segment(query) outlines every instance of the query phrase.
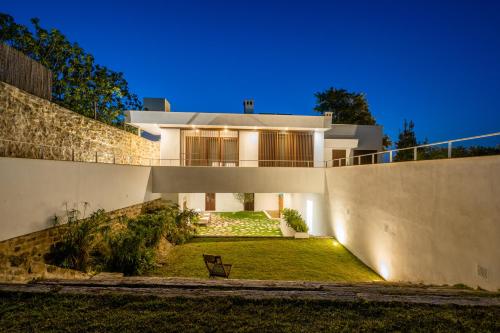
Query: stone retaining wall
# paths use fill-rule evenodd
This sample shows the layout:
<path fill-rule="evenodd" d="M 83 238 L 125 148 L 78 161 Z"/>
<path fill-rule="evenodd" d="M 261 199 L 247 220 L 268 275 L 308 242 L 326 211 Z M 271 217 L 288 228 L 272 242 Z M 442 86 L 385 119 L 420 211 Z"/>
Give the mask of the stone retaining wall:
<path fill-rule="evenodd" d="M 151 141 L 125 131 L 88 118 L 43 99 L 27 93 L 22 90 L 0 81 L 0 156 L 83 161 L 95 162 L 97 153 L 97 158 L 99 162 L 146 165 L 150 163 L 150 158 L 159 158 L 160 147 L 158 142 Z M 39 145 L 44 145 L 43 149 Z"/>
<path fill-rule="evenodd" d="M 87 274 L 73 270 L 69 270 L 44 264 L 44 255 L 49 252 L 51 245 L 61 240 L 66 228 L 65 224 L 25 235 L 13 238 L 0 242 L 0 281 L 19 282 L 25 282 L 40 277 L 82 278 L 87 277 Z M 111 218 L 116 218 L 120 216 L 135 217 L 149 208 L 157 207 L 162 203 L 162 199 L 155 200 L 119 209 L 108 213 Z"/>

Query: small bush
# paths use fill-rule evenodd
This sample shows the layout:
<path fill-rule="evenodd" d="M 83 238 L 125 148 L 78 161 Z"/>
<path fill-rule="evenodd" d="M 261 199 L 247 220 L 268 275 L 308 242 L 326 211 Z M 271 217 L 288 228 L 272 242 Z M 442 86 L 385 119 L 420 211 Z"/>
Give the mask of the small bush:
<path fill-rule="evenodd" d="M 68 223 L 66 232 L 62 241 L 54 245 L 46 259 L 57 266 L 87 271 L 90 265 L 95 271 L 108 270 L 121 272 L 127 275 L 139 275 L 151 269 L 155 263 L 156 251 L 162 239 L 166 239 L 174 245 L 183 243 L 193 237 L 196 228 L 192 225 L 199 219 L 199 213 L 189 209 L 181 210 L 177 204 L 167 204 L 150 210 L 133 219 L 122 217 L 111 229 L 110 219 L 103 210 L 98 210 L 87 219 L 79 220 L 79 212 L 75 210 L 67 211 L 67 217 Z M 60 217 L 55 217 L 55 222 L 59 223 Z"/>
<path fill-rule="evenodd" d="M 284 218 L 288 226 L 290 227 L 297 232 L 306 232 L 308 231 L 308 227 L 305 222 L 304 220 L 298 211 L 293 209 L 285 208 L 282 212 Z"/>
<path fill-rule="evenodd" d="M 51 246 L 50 252 L 45 258 L 47 262 L 61 267 L 74 269 L 82 271 L 87 271 L 91 260 L 91 253 L 97 241 L 101 227 L 105 225 L 109 220 L 103 209 L 100 209 L 91 214 L 87 219 L 78 220 L 79 212 L 76 210 L 67 211 L 67 230 L 62 239 L 62 240 Z"/>
<path fill-rule="evenodd" d="M 151 247 L 146 246 L 147 240 L 142 237 L 141 233 L 138 233 L 131 229 L 124 229 L 107 238 L 107 242 L 109 249 L 108 255 L 104 258 L 106 270 L 121 272 L 125 275 L 139 275 L 147 271 L 153 267 L 155 263 L 155 249 Z"/>
<path fill-rule="evenodd" d="M 190 239 L 194 235 L 195 229 L 192 223 L 199 219 L 199 214 L 193 210 L 180 210 L 178 205 L 165 205 L 165 206 L 153 209 L 133 219 L 129 219 L 125 221 L 126 229 L 112 235 L 107 239 L 108 249 L 105 261 L 105 265 L 108 270 L 123 272 L 126 275 L 139 275 L 151 269 L 155 264 L 156 250 L 162 238 L 164 238 L 174 245 L 183 243 Z"/>

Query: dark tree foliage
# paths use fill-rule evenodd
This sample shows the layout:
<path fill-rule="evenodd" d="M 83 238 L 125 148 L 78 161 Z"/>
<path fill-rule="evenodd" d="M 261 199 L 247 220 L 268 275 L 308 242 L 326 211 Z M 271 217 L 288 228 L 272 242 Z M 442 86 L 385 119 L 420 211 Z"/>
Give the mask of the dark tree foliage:
<path fill-rule="evenodd" d="M 315 94 L 316 100 L 316 105 L 314 110 L 323 114 L 326 112 L 332 112 L 332 123 L 345 124 L 374 125 L 377 123 L 369 110 L 368 103 L 364 94 L 349 92 L 344 89 L 337 89 L 332 87 L 323 92 L 319 92 Z"/>
<path fill-rule="evenodd" d="M 500 154 L 500 144 L 494 147 L 482 146 L 477 145 L 475 146 L 452 146 L 451 153 L 451 157 L 455 158 L 460 157 L 468 157 L 494 155 Z M 415 131 L 415 125 L 413 121 L 404 120 L 403 129 L 399 134 L 396 144 L 396 149 L 408 148 L 427 144 L 429 140 L 425 139 L 423 142 L 418 141 Z M 427 160 L 448 158 L 448 147 L 436 146 L 430 146 L 426 147 L 421 147 L 417 149 L 417 160 Z M 407 150 L 399 151 L 394 157 L 394 161 L 407 161 L 414 160 L 414 156 L 415 152 L 412 148 Z"/>
<path fill-rule="evenodd" d="M 411 120 L 408 122 L 405 118 L 403 125 L 403 130 L 399 132 L 398 139 L 399 140 L 395 143 L 396 149 L 408 148 L 416 146 L 419 144 L 417 140 L 416 134 L 414 128 L 415 126 L 413 121 Z M 412 160 L 414 154 L 413 150 L 404 150 L 397 153 L 394 159 L 396 161 L 405 161 Z"/>
<path fill-rule="evenodd" d="M 104 66 L 96 64 L 93 56 L 85 51 L 76 43 L 72 43 L 57 29 L 47 30 L 41 27 L 37 18 L 31 18 L 32 30 L 25 26 L 15 22 L 12 16 L 0 12 L 0 41 L 20 51 L 50 69 L 53 74 L 52 100 L 58 104 L 88 117 L 94 118 L 111 125 L 119 126 L 123 125 L 124 116 L 123 111 L 129 109 L 141 109 L 142 105 L 137 96 L 129 91 L 128 84 L 121 72 L 115 72 Z"/>
<path fill-rule="evenodd" d="M 323 114 L 326 112 L 332 112 L 332 123 L 343 124 L 376 125 L 376 121 L 369 109 L 369 106 L 365 95 L 361 93 L 350 92 L 344 89 L 337 89 L 332 87 L 323 92 L 318 92 L 315 94 L 316 100 L 316 104 L 314 110 Z M 383 146 L 388 147 L 392 145 L 390 138 L 386 135 L 383 138 Z"/>

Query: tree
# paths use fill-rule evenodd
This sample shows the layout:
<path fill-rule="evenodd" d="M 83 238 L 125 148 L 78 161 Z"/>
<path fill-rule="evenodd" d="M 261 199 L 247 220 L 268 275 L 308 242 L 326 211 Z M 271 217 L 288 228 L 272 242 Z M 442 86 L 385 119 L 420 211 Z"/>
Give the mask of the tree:
<path fill-rule="evenodd" d="M 396 149 L 408 148 L 416 146 L 419 144 L 417 140 L 416 134 L 414 128 L 415 126 L 413 121 L 411 119 L 408 123 L 405 118 L 403 125 L 403 130 L 399 132 L 398 139 L 396 143 Z M 414 159 L 413 153 L 414 154 L 413 150 L 404 150 L 399 152 L 398 152 L 394 159 L 396 161 L 406 161 Z"/>
<path fill-rule="evenodd" d="M 141 109 L 142 105 L 137 96 L 129 91 L 128 84 L 122 73 L 113 71 L 104 66 L 96 64 L 92 55 L 86 52 L 76 43 L 72 43 L 57 29 L 47 30 L 41 27 L 37 18 L 30 19 L 34 29 L 31 32 L 26 26 L 16 23 L 11 15 L 0 13 L 0 41 L 20 51 L 50 69 L 53 75 L 52 100 L 56 103 L 83 115 L 102 121 L 109 124 L 119 126 L 123 125 L 124 117 L 123 111 L 129 109 Z"/>
<path fill-rule="evenodd" d="M 319 92 L 315 94 L 316 100 L 316 105 L 314 110 L 323 114 L 326 112 L 332 112 L 332 123 L 368 125 L 374 125 L 377 123 L 369 110 L 368 103 L 364 94 L 349 92 L 344 89 L 337 89 L 332 87 L 323 92 Z"/>
<path fill-rule="evenodd" d="M 240 203 L 244 204 L 247 202 L 254 202 L 254 193 L 235 193 L 233 194 L 236 200 L 237 199 Z"/>
<path fill-rule="evenodd" d="M 326 112 L 332 112 L 332 123 L 347 124 L 370 125 L 376 125 L 376 121 L 370 111 L 366 96 L 362 93 L 349 92 L 344 89 L 337 89 L 332 87 L 323 92 L 318 92 L 315 94 L 316 100 L 316 104 L 314 110 L 323 114 Z M 382 145 L 386 148 L 391 146 L 392 142 L 389 136 L 384 135 Z"/>

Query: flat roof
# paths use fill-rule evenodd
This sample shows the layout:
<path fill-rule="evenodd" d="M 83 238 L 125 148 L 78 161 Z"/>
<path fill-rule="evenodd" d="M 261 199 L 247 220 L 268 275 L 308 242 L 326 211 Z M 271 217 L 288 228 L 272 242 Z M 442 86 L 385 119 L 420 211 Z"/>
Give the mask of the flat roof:
<path fill-rule="evenodd" d="M 331 125 L 331 117 L 325 116 L 290 115 L 268 114 L 248 114 L 189 112 L 136 111 L 125 111 L 126 123 L 156 135 L 160 134 L 160 128 L 213 128 L 246 129 L 250 130 L 261 129 L 292 130 L 307 130 L 326 131 L 330 129 Z"/>

